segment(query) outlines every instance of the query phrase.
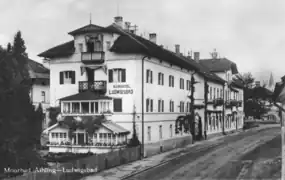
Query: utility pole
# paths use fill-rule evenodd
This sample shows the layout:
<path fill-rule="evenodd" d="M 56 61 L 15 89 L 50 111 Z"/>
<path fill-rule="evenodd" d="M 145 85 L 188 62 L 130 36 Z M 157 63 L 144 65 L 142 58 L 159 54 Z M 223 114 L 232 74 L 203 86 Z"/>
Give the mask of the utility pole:
<path fill-rule="evenodd" d="M 195 81 L 194 74 L 196 74 L 196 72 L 195 72 L 191 74 L 191 82 L 190 80 L 191 86 L 191 90 L 190 101 L 191 99 L 190 106 L 190 123 L 189 121 L 190 127 L 192 129 L 188 129 L 191 131 L 189 132 L 193 132 L 193 143 L 194 143 L 196 139 L 195 134 L 196 136 L 195 127 L 195 117 L 194 112 L 195 114 L 194 103 L 195 100 L 194 95 L 195 89 L 194 85 L 198 82 Z"/>

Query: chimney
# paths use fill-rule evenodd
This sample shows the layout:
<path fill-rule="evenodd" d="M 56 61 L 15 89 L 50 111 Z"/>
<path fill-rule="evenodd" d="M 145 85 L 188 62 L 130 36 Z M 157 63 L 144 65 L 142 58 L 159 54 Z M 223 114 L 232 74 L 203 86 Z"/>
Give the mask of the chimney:
<path fill-rule="evenodd" d="M 199 63 L 200 55 L 200 53 L 198 52 L 194 52 L 194 60 L 198 63 Z"/>
<path fill-rule="evenodd" d="M 175 51 L 179 56 L 180 54 L 180 46 L 181 45 L 177 44 L 175 46 Z"/>
<path fill-rule="evenodd" d="M 131 22 L 125 22 L 125 30 L 129 31 L 130 30 Z"/>
<path fill-rule="evenodd" d="M 157 34 L 155 33 L 150 33 L 149 36 L 149 40 L 154 43 L 156 44 L 157 36 Z"/>
<path fill-rule="evenodd" d="M 121 16 L 116 16 L 115 18 L 114 16 L 114 21 L 116 25 L 122 28 L 123 28 L 123 17 Z"/>

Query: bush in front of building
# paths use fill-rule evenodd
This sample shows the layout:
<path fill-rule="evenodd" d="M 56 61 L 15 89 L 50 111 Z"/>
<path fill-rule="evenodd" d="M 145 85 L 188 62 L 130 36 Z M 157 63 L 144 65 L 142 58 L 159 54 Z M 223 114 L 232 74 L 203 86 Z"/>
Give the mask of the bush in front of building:
<path fill-rule="evenodd" d="M 94 155 L 95 154 L 91 152 L 85 153 L 77 154 L 69 152 L 64 152 L 66 153 L 48 153 L 45 157 L 44 155 L 44 159 L 48 162 L 59 162 L 61 163 L 70 161 L 75 160 L 82 158 L 83 158 Z"/>

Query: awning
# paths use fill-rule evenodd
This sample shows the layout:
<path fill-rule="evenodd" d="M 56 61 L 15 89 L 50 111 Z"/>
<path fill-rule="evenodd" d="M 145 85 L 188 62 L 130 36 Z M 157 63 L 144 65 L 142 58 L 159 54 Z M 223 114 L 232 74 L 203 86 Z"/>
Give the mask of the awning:
<path fill-rule="evenodd" d="M 84 91 L 86 92 L 80 92 L 80 93 L 65 97 L 60 99 L 62 101 L 78 101 L 95 100 L 111 100 L 112 98 L 107 96 L 99 95 L 93 92 L 89 91 Z"/>
<path fill-rule="evenodd" d="M 128 133 L 130 132 L 119 125 L 111 121 L 106 121 L 102 123 L 103 126 L 111 131 L 116 134 L 121 133 Z"/>

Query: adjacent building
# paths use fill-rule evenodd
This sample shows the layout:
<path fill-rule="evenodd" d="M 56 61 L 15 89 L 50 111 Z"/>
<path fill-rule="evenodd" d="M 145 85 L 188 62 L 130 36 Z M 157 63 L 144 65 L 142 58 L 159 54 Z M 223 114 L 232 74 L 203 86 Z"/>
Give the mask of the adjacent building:
<path fill-rule="evenodd" d="M 104 152 L 114 146 L 118 147 L 118 137 L 124 145 L 133 133 L 134 127 L 140 140 L 145 146 L 144 153 L 156 147 L 160 150 L 175 146 L 175 142 L 182 138 L 191 138 L 190 133 L 175 133 L 176 118 L 189 114 L 192 106 L 199 125 L 195 133 L 200 134 L 206 131 L 210 134 L 222 132 L 225 126 L 224 117 L 238 110 L 231 110 L 229 114 L 224 107 L 225 96 L 230 100 L 236 99 L 243 94 L 229 93 L 239 91 L 230 86 L 230 80 L 225 79 L 223 75 L 211 70 L 199 58 L 199 52 L 194 53 L 194 58 L 181 55 L 179 45 L 175 45 L 175 52 L 170 51 L 157 44 L 157 36 L 154 32 L 150 34 L 148 39 L 136 35 L 130 27 L 128 22 L 124 23 L 122 17 L 115 17 L 115 22 L 111 25 L 106 27 L 90 24 L 70 32 L 72 40 L 52 48 L 38 55 L 44 58 L 50 63 L 50 100 L 51 106 L 60 106 L 62 119 L 70 117 L 79 121 L 103 114 L 108 125 L 102 124 L 91 137 L 84 131 L 76 130 L 76 137 L 68 138 L 68 128 L 59 123 L 47 129 L 50 135 L 50 151 L 57 152 L 70 151 L 74 152 L 79 144 L 91 142 L 85 146 L 80 146 L 81 152 L 90 150 L 90 143 L 94 152 Z M 242 121 L 234 127 L 235 118 L 228 119 L 227 130 L 235 130 L 241 127 Z M 104 151 L 99 150 L 102 144 L 104 144 Z M 191 93 L 194 97 L 193 103 L 190 100 Z M 70 149 L 70 143 L 74 146 L 73 150 Z M 68 149 L 64 143 L 69 143 Z M 224 92 L 229 92 L 228 97 Z M 231 69 L 227 70 L 232 73 Z"/>
<path fill-rule="evenodd" d="M 49 108 L 50 98 L 49 96 L 50 92 L 49 77 L 50 79 L 49 70 L 50 69 L 48 69 L 42 65 L 42 64 L 30 59 L 27 60 L 27 65 L 29 73 L 29 75 L 32 81 L 32 87 L 31 85 L 30 95 L 33 105 L 37 108 L 39 104 L 41 104 L 44 112 L 45 116 L 43 123 L 43 128 L 47 128 L 48 124 L 48 117 L 46 117 L 46 110 Z"/>

